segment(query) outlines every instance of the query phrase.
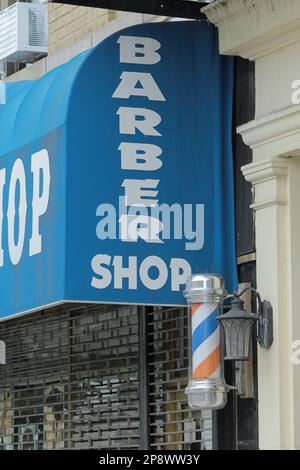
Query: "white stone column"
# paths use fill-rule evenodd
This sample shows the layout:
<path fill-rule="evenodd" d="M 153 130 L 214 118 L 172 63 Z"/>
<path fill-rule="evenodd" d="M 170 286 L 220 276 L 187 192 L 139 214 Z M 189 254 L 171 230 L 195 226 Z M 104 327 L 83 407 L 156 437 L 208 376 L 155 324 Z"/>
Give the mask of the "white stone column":
<path fill-rule="evenodd" d="M 300 106 L 292 104 L 292 82 L 300 78 L 300 0 L 219 0 L 202 9 L 210 20 L 219 28 L 220 53 L 240 56 L 255 61 L 256 73 L 256 113 L 255 120 L 242 126 L 238 130 L 244 141 L 253 151 L 253 163 L 242 168 L 243 175 L 254 186 L 255 200 L 252 206 L 256 215 L 257 285 L 262 297 L 272 303 L 274 311 L 274 342 L 270 350 L 259 349 L 258 362 L 259 405 L 259 443 L 261 449 L 300 449 L 300 365 L 294 366 L 291 359 L 293 341 L 300 339 L 300 159 Z"/>

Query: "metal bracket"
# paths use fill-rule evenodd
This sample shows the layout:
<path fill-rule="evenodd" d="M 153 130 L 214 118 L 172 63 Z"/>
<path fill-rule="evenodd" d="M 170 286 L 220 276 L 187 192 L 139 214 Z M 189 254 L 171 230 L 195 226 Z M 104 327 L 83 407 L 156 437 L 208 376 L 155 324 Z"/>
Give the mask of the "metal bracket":
<path fill-rule="evenodd" d="M 273 341 L 273 309 L 271 303 L 268 301 L 261 301 L 261 297 L 259 293 L 256 289 L 252 288 L 246 288 L 240 293 L 234 293 L 234 296 L 240 297 L 248 290 L 254 293 L 258 302 L 259 317 L 258 321 L 257 334 L 257 339 L 261 347 L 265 349 L 269 349 L 272 345 Z"/>
<path fill-rule="evenodd" d="M 267 301 L 263 301 L 261 304 L 260 313 L 258 323 L 258 342 L 262 348 L 268 349 L 272 346 L 273 340 L 273 311 L 271 303 Z"/>

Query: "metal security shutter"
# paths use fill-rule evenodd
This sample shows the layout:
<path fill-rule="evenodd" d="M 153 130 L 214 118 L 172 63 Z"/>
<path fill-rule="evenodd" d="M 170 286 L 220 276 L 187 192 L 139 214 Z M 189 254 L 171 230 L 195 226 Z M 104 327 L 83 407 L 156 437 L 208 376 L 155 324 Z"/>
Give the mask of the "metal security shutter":
<path fill-rule="evenodd" d="M 158 308 L 149 316 L 148 330 L 149 338 L 148 344 L 149 354 L 150 436 L 151 448 L 156 449 L 174 450 L 207 449 L 212 449 L 212 417 L 211 412 L 193 413 L 189 409 L 186 396 L 184 392 L 188 382 L 188 358 L 189 352 L 188 343 L 187 310 L 175 308 L 162 309 Z"/>
<path fill-rule="evenodd" d="M 0 323 L 0 339 L 6 342 L 7 364 L 0 366 L 0 450 L 23 449 L 137 449 L 142 446 L 141 429 L 145 431 L 151 448 L 175 450 L 211 448 L 211 413 L 193 414 L 189 411 L 184 391 L 188 378 L 187 313 L 185 309 L 149 309 L 146 316 L 147 330 L 146 337 L 139 337 L 140 329 L 141 310 L 136 307 L 85 305 L 55 308 Z M 149 345 L 145 350 L 145 363 L 141 364 L 141 353 L 144 344 Z M 140 393 L 146 390 L 145 399 L 140 399 Z"/>
<path fill-rule="evenodd" d="M 7 355 L 7 365 L 0 367 L 0 449 L 50 449 L 79 448 L 139 448 L 138 395 L 138 360 L 137 314 L 135 307 L 123 308 L 111 306 L 81 307 L 63 308 L 49 310 L 0 324 L 0 338 L 6 341 Z"/>
<path fill-rule="evenodd" d="M 135 307 L 111 308 L 106 313 L 104 308 L 94 307 L 94 311 L 90 306 L 88 316 L 81 312 L 77 317 L 72 329 L 73 352 L 74 356 L 72 370 L 77 388 L 72 394 L 72 399 L 76 404 L 72 415 L 73 429 L 72 435 L 73 447 L 78 448 L 139 448 L 138 383 L 138 353 L 137 312 Z"/>

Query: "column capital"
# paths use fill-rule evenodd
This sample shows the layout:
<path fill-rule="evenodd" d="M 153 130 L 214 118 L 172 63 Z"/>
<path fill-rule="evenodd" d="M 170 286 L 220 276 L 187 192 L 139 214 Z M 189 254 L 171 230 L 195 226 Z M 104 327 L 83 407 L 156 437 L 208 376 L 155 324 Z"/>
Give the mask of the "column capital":
<path fill-rule="evenodd" d="M 289 159 L 279 158 L 269 158 L 269 159 L 257 161 L 244 166 L 241 169 L 242 173 L 247 181 L 252 183 L 255 188 L 255 201 L 251 206 L 251 208 L 257 211 L 275 205 L 283 205 L 287 204 L 287 180 L 289 164 Z"/>
<path fill-rule="evenodd" d="M 202 8 L 202 12 L 208 17 L 209 21 L 216 25 L 219 30 L 220 50 L 221 54 L 238 55 L 247 59 L 254 60 L 300 40 L 300 2 L 293 0 L 217 0 L 212 3 Z"/>
<path fill-rule="evenodd" d="M 287 108 L 250 122 L 237 128 L 238 133 L 242 136 L 243 140 L 253 151 L 253 156 L 254 160 L 266 159 L 266 158 L 286 156 L 300 156 L 300 105 L 294 105 Z"/>

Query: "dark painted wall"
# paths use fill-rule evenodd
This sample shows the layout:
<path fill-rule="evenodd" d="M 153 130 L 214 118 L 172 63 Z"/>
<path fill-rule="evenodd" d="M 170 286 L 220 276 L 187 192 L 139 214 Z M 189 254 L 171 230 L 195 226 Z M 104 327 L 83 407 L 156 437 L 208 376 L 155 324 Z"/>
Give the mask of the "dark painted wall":
<path fill-rule="evenodd" d="M 235 131 L 236 127 L 253 119 L 255 114 L 255 96 L 254 63 L 236 57 L 235 62 L 234 118 L 233 127 L 233 140 L 235 183 L 236 227 L 236 241 L 237 257 L 255 251 L 254 221 L 254 215 L 250 207 L 253 199 L 251 185 L 246 182 L 241 172 L 241 167 L 252 161 L 252 152 L 243 142 L 241 138 Z M 257 382 L 257 341 L 253 336 L 253 372 L 254 398 L 241 399 L 234 391 L 229 393 L 227 406 L 214 414 L 217 425 L 216 441 L 215 446 L 219 449 L 258 449 L 258 405 Z M 250 282 L 254 288 L 256 284 L 256 262 L 249 262 L 239 266 L 239 283 Z M 235 362 L 225 362 L 225 379 L 228 384 L 235 385 Z"/>
<path fill-rule="evenodd" d="M 233 142 L 235 173 L 235 193 L 236 215 L 236 240 L 237 256 L 246 254 L 255 251 L 254 224 L 253 212 L 249 207 L 252 202 L 252 191 L 251 184 L 246 182 L 241 172 L 241 167 L 252 161 L 252 151 L 243 142 L 241 136 L 236 133 L 235 128 L 253 119 L 255 114 L 255 93 L 254 70 L 254 63 L 248 61 L 240 58 L 236 58 L 235 63 L 235 79 L 234 102 Z"/>
<path fill-rule="evenodd" d="M 205 15 L 201 13 L 201 8 L 207 5 L 207 3 L 201 2 L 196 2 L 193 0 L 51 0 L 55 3 L 62 3 L 72 5 L 84 6 L 98 8 L 105 8 L 115 10 L 134 12 L 175 17 L 180 17 L 194 19 L 206 19 Z"/>

